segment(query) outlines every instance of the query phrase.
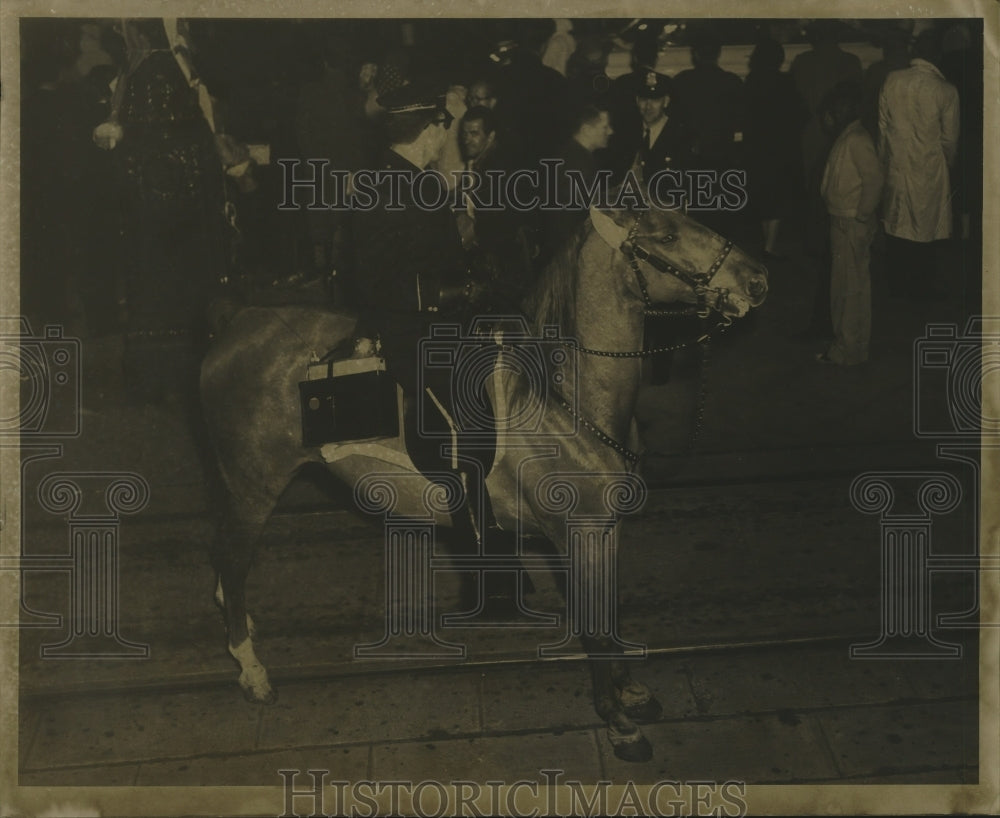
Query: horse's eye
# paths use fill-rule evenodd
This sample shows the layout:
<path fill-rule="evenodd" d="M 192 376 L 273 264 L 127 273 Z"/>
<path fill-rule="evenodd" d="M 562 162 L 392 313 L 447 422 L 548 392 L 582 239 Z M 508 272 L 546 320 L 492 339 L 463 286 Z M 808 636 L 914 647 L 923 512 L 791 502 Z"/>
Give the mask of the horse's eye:
<path fill-rule="evenodd" d="M 659 239 L 659 243 L 666 245 L 666 244 L 670 244 L 676 241 L 676 236 L 672 234 L 667 234 Z"/>

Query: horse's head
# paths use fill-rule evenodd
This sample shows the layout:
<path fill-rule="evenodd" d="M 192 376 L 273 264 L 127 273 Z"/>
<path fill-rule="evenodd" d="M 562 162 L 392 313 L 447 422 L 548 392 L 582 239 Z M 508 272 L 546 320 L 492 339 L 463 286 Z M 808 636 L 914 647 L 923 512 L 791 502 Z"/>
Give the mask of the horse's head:
<path fill-rule="evenodd" d="M 767 292 L 767 269 L 720 235 L 677 211 L 650 208 L 644 211 L 602 211 L 592 207 L 591 220 L 597 232 L 612 248 L 621 251 L 632 270 L 635 292 L 646 304 L 682 302 L 698 305 L 699 313 L 704 315 L 713 309 L 728 318 L 744 316 L 750 308 L 761 304 Z"/>

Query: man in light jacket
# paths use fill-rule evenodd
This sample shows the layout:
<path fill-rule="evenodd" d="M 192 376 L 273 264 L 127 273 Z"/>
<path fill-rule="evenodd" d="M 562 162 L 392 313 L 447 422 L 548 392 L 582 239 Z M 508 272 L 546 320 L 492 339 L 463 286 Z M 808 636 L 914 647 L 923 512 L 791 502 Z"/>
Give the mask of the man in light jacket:
<path fill-rule="evenodd" d="M 831 318 L 835 338 L 826 352 L 817 355 L 818 362 L 841 365 L 857 365 L 868 359 L 871 324 L 870 250 L 877 226 L 876 213 L 882 189 L 883 177 L 872 134 L 859 117 L 861 97 L 861 84 L 849 82 L 836 86 L 826 117 L 832 118 L 831 131 L 839 134 L 830 151 L 821 185 L 821 192 L 830 217 L 831 271 Z"/>
<path fill-rule="evenodd" d="M 940 33 L 930 28 L 917 37 L 911 67 L 890 73 L 886 79 L 879 100 L 879 151 L 886 174 L 886 183 L 883 201 L 883 223 L 887 237 L 886 251 L 890 288 L 897 293 L 903 291 L 915 298 L 934 298 L 935 248 L 929 243 L 950 237 L 952 222 L 949 167 L 954 162 L 959 133 L 959 98 L 957 89 L 947 81 L 934 62 L 940 57 Z"/>

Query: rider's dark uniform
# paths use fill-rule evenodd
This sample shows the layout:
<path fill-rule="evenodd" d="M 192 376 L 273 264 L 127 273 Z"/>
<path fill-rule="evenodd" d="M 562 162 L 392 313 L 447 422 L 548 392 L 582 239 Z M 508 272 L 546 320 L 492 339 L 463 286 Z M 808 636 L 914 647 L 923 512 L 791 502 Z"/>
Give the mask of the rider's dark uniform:
<path fill-rule="evenodd" d="M 459 309 L 440 302 L 441 286 L 460 286 L 467 275 L 467 263 L 453 213 L 447 206 L 434 211 L 417 207 L 409 180 L 421 170 L 396 152 L 387 149 L 377 170 L 405 172 L 398 182 L 400 209 L 389 209 L 390 182 L 387 178 L 377 187 L 377 205 L 369 211 L 357 211 L 353 214 L 358 305 L 365 322 L 379 333 L 390 372 L 410 395 L 417 391 L 418 355 L 418 340 L 428 335 L 431 323 L 457 320 Z"/>
<path fill-rule="evenodd" d="M 363 322 L 378 333 L 389 371 L 397 380 L 407 397 L 406 443 L 411 458 L 422 472 L 456 472 L 465 488 L 459 505 L 450 513 L 460 549 L 485 549 L 486 553 L 513 553 L 513 541 L 496 528 L 483 480 L 492 460 L 492 423 L 477 412 L 476 429 L 463 428 L 464 417 L 454 410 L 462 384 L 453 377 L 457 369 L 439 361 L 430 367 L 421 357 L 421 340 L 431 335 L 433 324 L 461 324 L 470 316 L 473 285 L 454 214 L 446 200 L 439 209 L 430 209 L 415 194 L 433 197 L 438 191 L 429 180 L 424 188 L 413 184 L 421 169 L 391 149 L 384 154 L 376 170 L 401 172 L 396 179 L 385 177 L 376 186 L 376 199 L 371 209 L 354 208 L 355 290 Z M 444 94 L 426 94 L 408 86 L 379 101 L 390 115 L 417 115 L 414 128 L 448 126 L 451 120 L 444 107 Z M 518 574 L 487 572 L 484 579 L 486 600 L 508 599 L 516 593 Z M 462 587 L 470 607 L 475 604 L 478 583 L 472 574 L 463 578 Z M 481 364 L 483 347 L 475 346 L 476 360 Z M 398 185 L 397 202 L 391 195 L 393 185 Z M 480 343 L 456 338 L 456 344 Z"/>
<path fill-rule="evenodd" d="M 424 471 L 452 468 L 455 461 L 441 453 L 441 445 L 451 443 L 452 422 L 461 429 L 460 419 L 454 410 L 454 369 L 446 365 L 425 366 L 421 358 L 421 340 L 430 336 L 433 324 L 462 324 L 467 317 L 472 283 L 451 203 L 431 177 L 420 181 L 421 169 L 395 151 L 386 150 L 378 164 L 373 197 L 358 184 L 353 217 L 355 256 L 354 287 L 363 325 L 378 333 L 389 372 L 398 381 L 408 399 L 406 439 L 409 452 L 416 465 Z M 443 106 L 443 96 L 431 95 L 406 87 L 384 102 L 391 118 L 398 109 L 403 115 L 425 117 L 429 127 L 449 127 L 450 118 Z M 427 207 L 442 198 L 439 208 Z M 420 433 L 429 428 L 435 432 L 430 436 Z"/>

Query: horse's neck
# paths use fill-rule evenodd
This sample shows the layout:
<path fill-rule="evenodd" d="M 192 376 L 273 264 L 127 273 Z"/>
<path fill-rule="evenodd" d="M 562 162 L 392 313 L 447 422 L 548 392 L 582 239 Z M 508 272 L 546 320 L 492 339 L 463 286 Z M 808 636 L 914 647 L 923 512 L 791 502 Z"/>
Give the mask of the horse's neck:
<path fill-rule="evenodd" d="M 614 255 L 602 240 L 591 240 L 581 254 L 576 299 L 576 338 L 581 347 L 600 350 L 629 352 L 643 349 L 643 308 L 626 291 L 620 270 L 613 266 Z M 633 416 L 639 388 L 641 359 L 637 357 L 606 357 L 580 353 L 577 358 L 579 381 L 577 391 L 579 412 L 620 442 L 626 441 Z"/>

